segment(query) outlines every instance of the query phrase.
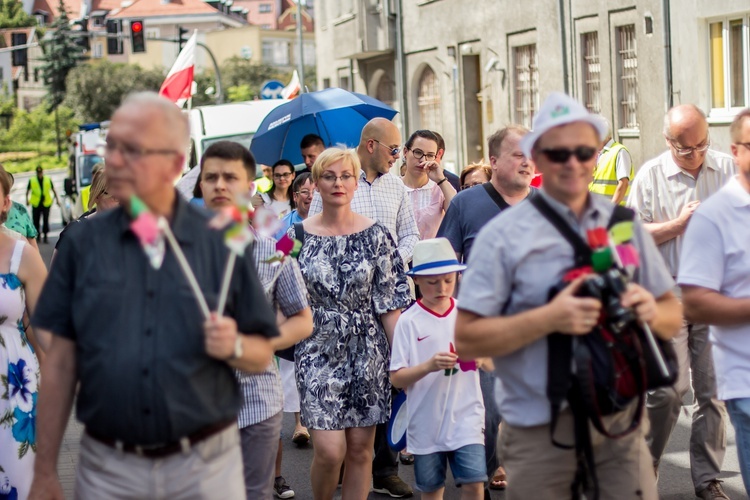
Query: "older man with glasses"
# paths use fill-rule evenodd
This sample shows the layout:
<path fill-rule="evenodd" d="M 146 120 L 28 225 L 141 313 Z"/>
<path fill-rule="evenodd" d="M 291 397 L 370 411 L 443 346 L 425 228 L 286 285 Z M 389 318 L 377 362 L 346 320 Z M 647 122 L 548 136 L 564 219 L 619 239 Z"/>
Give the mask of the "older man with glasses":
<path fill-rule="evenodd" d="M 670 109 L 665 118 L 664 134 L 668 151 L 644 164 L 635 177 L 628 202 L 651 233 L 673 277 L 678 276 L 680 252 L 685 231 L 691 217 L 702 201 L 715 193 L 735 175 L 736 168 L 731 156 L 710 149 L 710 138 L 705 114 L 694 105 L 681 105 Z M 691 470 L 693 482 L 697 496 L 704 499 L 728 499 L 718 480 L 726 448 L 724 404 L 716 399 L 716 382 L 707 325 L 685 321 L 674 342 L 680 368 L 679 376 L 675 386 L 661 389 L 649 393 L 647 403 L 651 425 L 648 440 L 656 469 L 678 419 L 683 397 L 692 383 L 696 405 L 694 409 L 690 446 Z M 680 288 L 674 288 L 675 293 L 680 297 Z"/>

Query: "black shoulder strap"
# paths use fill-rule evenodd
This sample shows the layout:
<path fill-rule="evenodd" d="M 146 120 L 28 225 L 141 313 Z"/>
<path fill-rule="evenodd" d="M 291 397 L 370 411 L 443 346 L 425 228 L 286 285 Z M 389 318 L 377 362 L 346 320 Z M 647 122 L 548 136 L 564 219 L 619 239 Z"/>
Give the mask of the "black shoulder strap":
<path fill-rule="evenodd" d="M 295 237 L 300 243 L 304 244 L 305 235 L 304 232 L 303 223 L 301 222 L 296 222 L 298 223 L 294 223 L 294 227 Z"/>
<path fill-rule="evenodd" d="M 491 182 L 487 182 L 482 185 L 488 195 L 495 203 L 501 211 L 511 207 L 502 197 L 493 186 Z"/>
<path fill-rule="evenodd" d="M 529 200 L 537 209 L 560 233 L 571 245 L 575 252 L 575 267 L 580 267 L 590 263 L 592 253 L 590 247 L 577 232 L 573 230 L 557 211 L 556 211 L 544 200 L 542 196 L 535 196 L 529 199 Z"/>
<path fill-rule="evenodd" d="M 633 221 L 635 217 L 635 212 L 631 209 L 621 205 L 615 205 L 614 210 L 609 221 L 608 225 L 608 229 L 620 222 Z"/>

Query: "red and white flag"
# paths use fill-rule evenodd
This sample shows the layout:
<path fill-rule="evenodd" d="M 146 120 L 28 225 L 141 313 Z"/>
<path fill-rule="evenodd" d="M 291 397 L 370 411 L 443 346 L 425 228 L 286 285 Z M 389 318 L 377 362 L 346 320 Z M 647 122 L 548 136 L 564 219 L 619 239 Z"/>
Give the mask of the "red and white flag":
<path fill-rule="evenodd" d="M 169 99 L 181 108 L 184 104 L 192 95 L 192 86 L 194 77 L 195 61 L 195 50 L 197 38 L 197 30 L 194 30 L 193 34 L 187 41 L 169 72 L 160 89 L 159 94 Z"/>
<path fill-rule="evenodd" d="M 300 92 L 301 88 L 300 83 L 298 72 L 294 69 L 292 77 L 288 85 L 282 89 L 281 94 L 283 99 L 292 99 L 298 96 Z"/>

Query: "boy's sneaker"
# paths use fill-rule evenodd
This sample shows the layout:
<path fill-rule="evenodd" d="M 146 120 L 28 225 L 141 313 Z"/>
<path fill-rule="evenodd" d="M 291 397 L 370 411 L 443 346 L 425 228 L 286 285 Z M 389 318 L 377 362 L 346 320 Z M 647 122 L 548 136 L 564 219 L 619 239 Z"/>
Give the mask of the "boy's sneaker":
<path fill-rule="evenodd" d="M 413 489 L 407 484 L 397 475 L 381 478 L 377 478 L 373 477 L 373 490 L 374 492 L 388 495 L 393 498 L 408 498 L 413 496 Z"/>
<path fill-rule="evenodd" d="M 296 495 L 292 488 L 288 485 L 283 477 L 280 476 L 275 478 L 274 485 L 274 490 L 275 496 L 282 499 L 287 499 L 292 498 Z"/>

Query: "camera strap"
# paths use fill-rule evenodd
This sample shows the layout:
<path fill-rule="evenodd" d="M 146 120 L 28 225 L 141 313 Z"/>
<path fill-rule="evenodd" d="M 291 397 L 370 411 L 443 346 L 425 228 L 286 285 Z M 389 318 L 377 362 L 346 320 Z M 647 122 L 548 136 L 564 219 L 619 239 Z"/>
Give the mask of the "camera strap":
<path fill-rule="evenodd" d="M 565 449 L 576 449 L 577 469 L 575 479 L 570 488 L 575 499 L 582 488 L 586 490 L 588 479 L 593 483 L 594 499 L 598 499 L 599 491 L 589 427 L 589 420 L 585 410 L 582 390 L 579 383 L 574 381 L 571 372 L 571 366 L 573 355 L 573 338 L 569 335 L 555 333 L 548 335 L 548 359 L 547 396 L 550 403 L 550 438 L 554 446 Z M 543 196 L 535 196 L 528 201 L 549 221 L 574 249 L 574 268 L 581 268 L 591 265 L 592 250 L 582 236 L 571 227 L 557 211 L 544 200 Z M 567 398 L 574 416 L 574 444 L 565 444 L 555 440 L 555 432 L 562 404 Z M 610 228 L 616 223 L 628 220 L 633 220 L 634 212 L 617 204 L 606 227 Z"/>

